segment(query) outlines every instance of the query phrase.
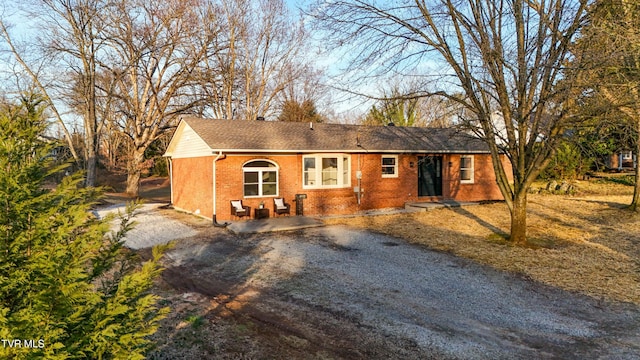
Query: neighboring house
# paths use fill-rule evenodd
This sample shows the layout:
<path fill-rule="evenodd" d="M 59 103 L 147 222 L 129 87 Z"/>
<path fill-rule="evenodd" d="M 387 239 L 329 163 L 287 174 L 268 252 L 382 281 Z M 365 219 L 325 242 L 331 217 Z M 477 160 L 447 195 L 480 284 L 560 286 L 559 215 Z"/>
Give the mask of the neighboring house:
<path fill-rule="evenodd" d="M 633 170 L 637 165 L 637 158 L 632 151 L 622 151 L 605 157 L 605 165 L 608 169 L 613 170 L 621 171 L 627 169 Z"/>
<path fill-rule="evenodd" d="M 261 121 L 217 120 L 183 117 L 165 153 L 170 158 L 171 200 L 175 208 L 216 220 L 231 220 L 230 200 L 239 200 L 255 209 L 262 202 L 272 211 L 274 197 L 283 197 L 291 206 L 292 216 L 298 210 L 307 215 L 351 214 L 366 210 L 404 207 L 406 202 L 451 200 L 461 201 L 502 200 L 502 196 L 497 186 L 490 155 L 483 141 L 449 129 Z M 298 194 L 303 201 L 294 202 Z"/>

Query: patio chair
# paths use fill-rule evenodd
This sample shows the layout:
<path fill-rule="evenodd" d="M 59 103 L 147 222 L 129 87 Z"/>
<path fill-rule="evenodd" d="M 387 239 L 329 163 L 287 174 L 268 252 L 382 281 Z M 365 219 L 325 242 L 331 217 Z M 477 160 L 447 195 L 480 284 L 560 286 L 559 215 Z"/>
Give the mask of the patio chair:
<path fill-rule="evenodd" d="M 231 207 L 231 215 L 240 218 L 246 216 L 250 217 L 251 211 L 251 207 L 243 205 L 241 200 L 232 200 L 230 201 Z"/>
<path fill-rule="evenodd" d="M 290 204 L 286 203 L 285 204 L 284 198 L 274 198 L 274 214 L 277 215 L 281 215 L 283 214 L 290 215 Z"/>

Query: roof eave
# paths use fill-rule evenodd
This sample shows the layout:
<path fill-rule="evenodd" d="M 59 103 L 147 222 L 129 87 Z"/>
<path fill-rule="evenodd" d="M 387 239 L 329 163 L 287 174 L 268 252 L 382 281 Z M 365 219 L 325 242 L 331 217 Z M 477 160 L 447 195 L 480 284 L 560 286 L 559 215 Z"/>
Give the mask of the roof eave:
<path fill-rule="evenodd" d="M 466 150 L 462 149 L 450 150 L 409 149 L 411 150 L 404 149 L 402 150 L 393 149 L 389 150 L 389 149 L 332 149 L 330 150 L 324 149 L 248 149 L 211 149 L 213 154 L 221 152 L 226 153 L 271 153 L 286 154 L 309 153 L 358 153 L 362 154 L 371 153 L 383 153 L 406 154 L 420 153 L 443 154 L 488 154 L 491 152 L 484 150 Z"/>

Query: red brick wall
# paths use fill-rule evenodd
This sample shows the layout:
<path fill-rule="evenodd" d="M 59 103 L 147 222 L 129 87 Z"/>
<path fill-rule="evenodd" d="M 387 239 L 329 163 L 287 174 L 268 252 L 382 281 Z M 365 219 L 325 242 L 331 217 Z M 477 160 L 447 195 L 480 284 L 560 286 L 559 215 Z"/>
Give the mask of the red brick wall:
<path fill-rule="evenodd" d="M 216 163 L 217 172 L 217 220 L 231 220 L 230 200 L 242 199 L 244 204 L 256 209 L 262 200 L 267 208 L 273 210 L 273 197 L 253 198 L 243 198 L 243 177 L 242 166 L 248 161 L 258 159 L 270 160 L 279 166 L 279 197 L 283 197 L 291 206 L 292 215 L 296 214 L 295 194 L 307 194 L 304 204 L 304 215 L 349 214 L 364 210 L 401 207 L 408 201 L 440 200 L 417 196 L 418 176 L 417 155 L 398 155 L 398 178 L 382 178 L 381 154 L 351 154 L 351 184 L 349 188 L 329 189 L 303 189 L 302 180 L 302 154 L 261 156 L 247 155 L 228 155 Z M 174 204 L 177 208 L 192 212 L 199 210 L 200 215 L 211 218 L 212 214 L 212 165 L 214 157 L 173 160 L 173 188 Z M 497 187 L 489 155 L 474 155 L 474 184 L 460 184 L 459 175 L 460 155 L 443 155 L 443 198 L 468 201 L 503 199 Z M 363 190 L 360 205 L 357 200 L 357 194 L 353 188 L 359 185 L 355 174 L 359 169 L 362 173 L 361 188 Z"/>
<path fill-rule="evenodd" d="M 445 198 L 462 201 L 500 200 L 504 199 L 497 185 L 490 154 L 474 154 L 474 179 L 473 183 L 461 183 L 460 178 L 460 161 L 461 155 L 448 155 L 443 162 L 443 175 L 448 185 L 443 185 Z M 511 168 L 506 158 L 503 158 L 503 165 L 508 174 L 511 174 Z"/>
<path fill-rule="evenodd" d="M 382 154 L 362 154 L 360 159 L 362 172 L 362 188 L 364 192 L 361 204 L 363 210 L 398 207 L 403 207 L 406 201 L 416 200 L 418 183 L 417 174 L 417 156 L 398 154 L 398 177 L 382 178 Z M 354 160 L 354 175 L 357 168 L 357 161 L 358 155 L 353 155 Z"/>
<path fill-rule="evenodd" d="M 199 157 L 197 158 L 181 158 L 172 160 L 172 189 L 173 203 L 176 208 L 201 215 L 208 218 L 212 218 L 212 166 L 214 157 Z"/>
<path fill-rule="evenodd" d="M 243 179 L 243 173 L 242 168 L 245 163 L 251 160 L 270 160 L 279 166 L 278 175 L 279 192 L 278 197 L 284 197 L 286 202 L 290 203 L 292 214 L 295 214 L 295 204 L 292 200 L 298 189 L 297 182 L 301 172 L 301 160 L 297 161 L 298 155 L 253 156 L 249 155 L 228 155 L 225 159 L 217 161 L 217 218 L 224 220 L 231 220 L 230 200 L 242 200 L 244 205 L 250 206 L 252 210 L 258 207 L 262 200 L 267 208 L 273 210 L 273 200 L 274 196 L 258 198 L 244 198 Z"/>
<path fill-rule="evenodd" d="M 279 192 L 278 197 L 283 197 L 291 206 L 291 214 L 295 215 L 296 204 L 293 200 L 296 194 L 306 194 L 307 198 L 303 200 L 305 215 L 336 214 L 345 214 L 352 213 L 358 210 L 356 197 L 353 191 L 355 172 L 352 162 L 352 187 L 337 189 L 303 189 L 302 180 L 302 155 L 277 155 L 263 156 L 241 155 L 230 155 L 217 163 L 217 186 L 218 192 L 217 203 L 218 207 L 217 218 L 223 220 L 231 219 L 230 208 L 230 200 L 243 199 L 243 204 L 251 206 L 253 210 L 263 201 L 266 208 L 273 209 L 273 197 L 251 198 L 244 198 L 243 179 L 242 167 L 246 162 L 259 159 L 272 161 L 279 166 Z"/>

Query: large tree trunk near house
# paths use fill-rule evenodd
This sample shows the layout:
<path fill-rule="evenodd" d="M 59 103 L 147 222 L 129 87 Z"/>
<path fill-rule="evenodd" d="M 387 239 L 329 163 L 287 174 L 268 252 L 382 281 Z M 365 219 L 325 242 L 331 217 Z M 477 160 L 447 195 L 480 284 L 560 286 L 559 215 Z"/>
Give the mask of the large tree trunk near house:
<path fill-rule="evenodd" d="M 511 221 L 511 229 L 510 240 L 513 244 L 520 245 L 527 245 L 527 214 L 526 210 L 527 206 L 527 192 L 523 190 L 515 193 L 512 205 L 510 209 Z"/>
<path fill-rule="evenodd" d="M 144 163 L 144 157 L 145 147 L 135 149 L 129 162 L 125 193 L 128 195 L 134 197 L 139 197 L 139 185 Z"/>
<path fill-rule="evenodd" d="M 87 59 L 83 60 L 86 83 L 84 85 L 85 113 L 84 124 L 85 132 L 86 152 L 87 156 L 86 161 L 86 173 L 85 186 L 92 187 L 96 185 L 97 171 L 97 158 L 99 145 L 98 138 L 99 129 L 96 112 L 96 81 L 95 74 L 96 68 L 95 57 L 95 53 L 90 53 Z"/>
<path fill-rule="evenodd" d="M 96 182 L 97 174 L 97 139 L 92 130 L 88 130 L 85 136 L 86 145 L 86 151 L 85 168 L 86 172 L 85 177 L 85 187 L 94 187 Z"/>
<path fill-rule="evenodd" d="M 87 155 L 86 164 L 86 170 L 85 187 L 94 187 L 97 175 L 97 164 L 95 151 L 90 150 Z"/>

